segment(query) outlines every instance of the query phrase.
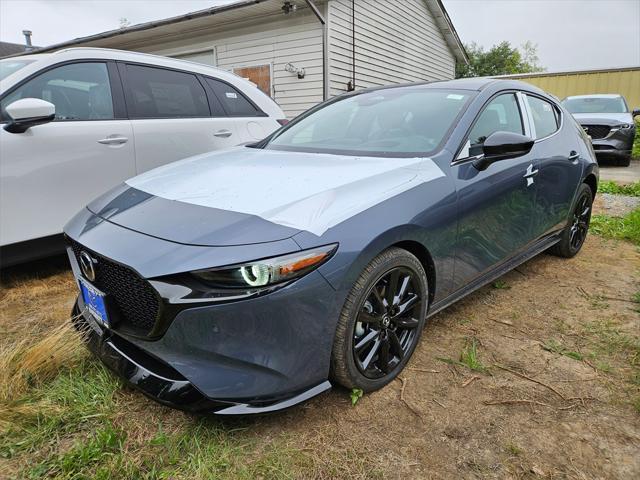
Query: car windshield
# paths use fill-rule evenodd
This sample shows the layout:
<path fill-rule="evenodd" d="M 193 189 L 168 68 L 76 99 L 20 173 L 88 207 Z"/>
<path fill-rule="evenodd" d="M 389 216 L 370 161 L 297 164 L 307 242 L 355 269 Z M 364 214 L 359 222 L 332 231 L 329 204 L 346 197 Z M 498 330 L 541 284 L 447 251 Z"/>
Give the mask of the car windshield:
<path fill-rule="evenodd" d="M 321 107 L 308 115 L 294 122 L 270 139 L 264 148 L 268 149 L 353 155 L 403 157 L 424 156 L 437 149 L 448 131 L 471 97 L 471 92 L 462 90 L 449 90 L 417 86 L 385 89 L 345 97 Z"/>
<path fill-rule="evenodd" d="M 29 64 L 34 62 L 36 60 L 15 60 L 8 59 L 0 61 L 0 80 L 4 80 L 8 76 L 13 73 L 19 70 Z"/>
<path fill-rule="evenodd" d="M 623 113 L 627 112 L 627 107 L 624 101 L 621 97 L 585 97 L 581 98 L 568 98 L 563 101 L 563 104 L 571 114 L 589 113 Z"/>

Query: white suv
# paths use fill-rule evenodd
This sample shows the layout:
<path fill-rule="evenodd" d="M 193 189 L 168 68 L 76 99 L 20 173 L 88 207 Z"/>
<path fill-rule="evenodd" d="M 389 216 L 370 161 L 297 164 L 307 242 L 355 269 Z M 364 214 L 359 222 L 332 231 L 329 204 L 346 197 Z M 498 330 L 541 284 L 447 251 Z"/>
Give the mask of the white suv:
<path fill-rule="evenodd" d="M 73 48 L 50 54 L 37 54 L 0 60 L 0 209 L 0 262 L 2 266 L 55 253 L 62 245 L 62 229 L 67 220 L 93 198 L 133 176 L 158 166 L 186 157 L 263 139 L 286 122 L 284 114 L 277 104 L 253 84 L 231 73 L 201 64 L 145 54 L 95 48 Z"/>

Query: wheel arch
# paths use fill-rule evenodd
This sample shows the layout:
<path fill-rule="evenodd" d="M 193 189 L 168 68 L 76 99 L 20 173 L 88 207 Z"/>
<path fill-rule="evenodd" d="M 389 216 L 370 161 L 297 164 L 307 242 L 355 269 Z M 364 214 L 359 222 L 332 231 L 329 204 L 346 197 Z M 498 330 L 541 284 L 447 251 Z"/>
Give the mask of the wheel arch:
<path fill-rule="evenodd" d="M 366 246 L 358 248 L 357 254 L 353 251 L 346 254 L 343 261 L 347 263 L 346 271 L 335 276 L 331 272 L 320 267 L 321 272 L 341 295 L 346 296 L 364 269 L 373 259 L 386 250 L 395 247 L 404 249 L 416 256 L 424 268 L 427 275 L 429 301 L 432 302 L 436 295 L 437 275 L 437 258 L 428 246 L 429 237 L 425 233 L 423 229 L 416 225 L 401 225 L 386 231 L 369 242 Z M 340 268 L 333 271 L 340 272 Z"/>
<path fill-rule="evenodd" d="M 597 187 L 598 183 L 595 174 L 591 173 L 589 173 L 582 182 L 586 184 L 590 187 L 592 194 L 592 198 L 596 199 L 595 198 L 597 191 Z"/>
<path fill-rule="evenodd" d="M 415 240 L 404 240 L 389 246 L 388 248 L 392 248 L 394 247 L 401 248 L 416 256 L 424 268 L 427 275 L 427 280 L 429 300 L 429 305 L 431 305 L 435 296 L 436 278 L 436 274 L 435 265 L 431 254 L 425 245 Z"/>

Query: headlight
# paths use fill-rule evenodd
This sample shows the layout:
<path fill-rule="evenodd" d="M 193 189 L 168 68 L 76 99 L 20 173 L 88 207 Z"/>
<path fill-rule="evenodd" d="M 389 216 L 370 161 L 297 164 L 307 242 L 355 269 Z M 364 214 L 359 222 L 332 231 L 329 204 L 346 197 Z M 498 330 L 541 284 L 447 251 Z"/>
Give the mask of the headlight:
<path fill-rule="evenodd" d="M 209 286 L 218 289 L 260 289 L 287 282 L 300 277 L 317 268 L 329 259 L 335 253 L 338 244 L 332 244 L 276 257 L 230 266 L 191 272 L 192 275 Z"/>
<path fill-rule="evenodd" d="M 629 124 L 621 124 L 614 127 L 612 128 L 617 129 L 627 129 L 631 128 L 631 125 Z"/>

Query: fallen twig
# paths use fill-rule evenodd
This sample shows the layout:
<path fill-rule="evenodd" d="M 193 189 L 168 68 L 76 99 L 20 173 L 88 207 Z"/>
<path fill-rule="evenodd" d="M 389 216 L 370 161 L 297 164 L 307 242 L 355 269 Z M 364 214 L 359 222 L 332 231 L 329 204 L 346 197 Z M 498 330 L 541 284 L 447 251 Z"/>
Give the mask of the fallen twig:
<path fill-rule="evenodd" d="M 540 381 L 521 373 L 498 364 L 494 364 L 498 368 L 504 370 L 522 378 L 526 379 L 532 382 L 543 386 L 551 391 L 557 395 L 563 400 L 567 400 L 563 394 L 553 387 L 545 383 Z"/>
<path fill-rule="evenodd" d="M 401 381 L 402 386 L 401 384 L 400 400 L 406 405 L 408 409 L 422 421 L 424 422 L 422 415 L 407 402 L 404 397 L 404 393 L 407 381 L 405 377 L 399 377 Z"/>
<path fill-rule="evenodd" d="M 426 373 L 439 373 L 441 372 L 437 370 L 418 368 L 420 367 L 409 367 L 408 370 L 416 371 Z"/>
<path fill-rule="evenodd" d="M 482 377 L 476 376 L 472 376 L 461 385 L 463 388 L 466 387 L 476 380 L 480 379 Z"/>
<path fill-rule="evenodd" d="M 489 318 L 493 321 L 497 323 L 504 324 L 504 325 L 513 326 L 513 323 L 507 320 L 500 320 L 492 318 Z"/>
<path fill-rule="evenodd" d="M 445 409 L 446 409 L 446 406 L 437 400 L 438 399 L 432 398 L 433 401 L 440 406 Z"/>
<path fill-rule="evenodd" d="M 551 407 L 551 405 L 541 402 L 531 400 L 523 399 L 509 399 L 511 400 L 491 401 L 484 401 L 483 403 L 486 405 L 521 404 L 539 405 L 542 406 Z"/>

